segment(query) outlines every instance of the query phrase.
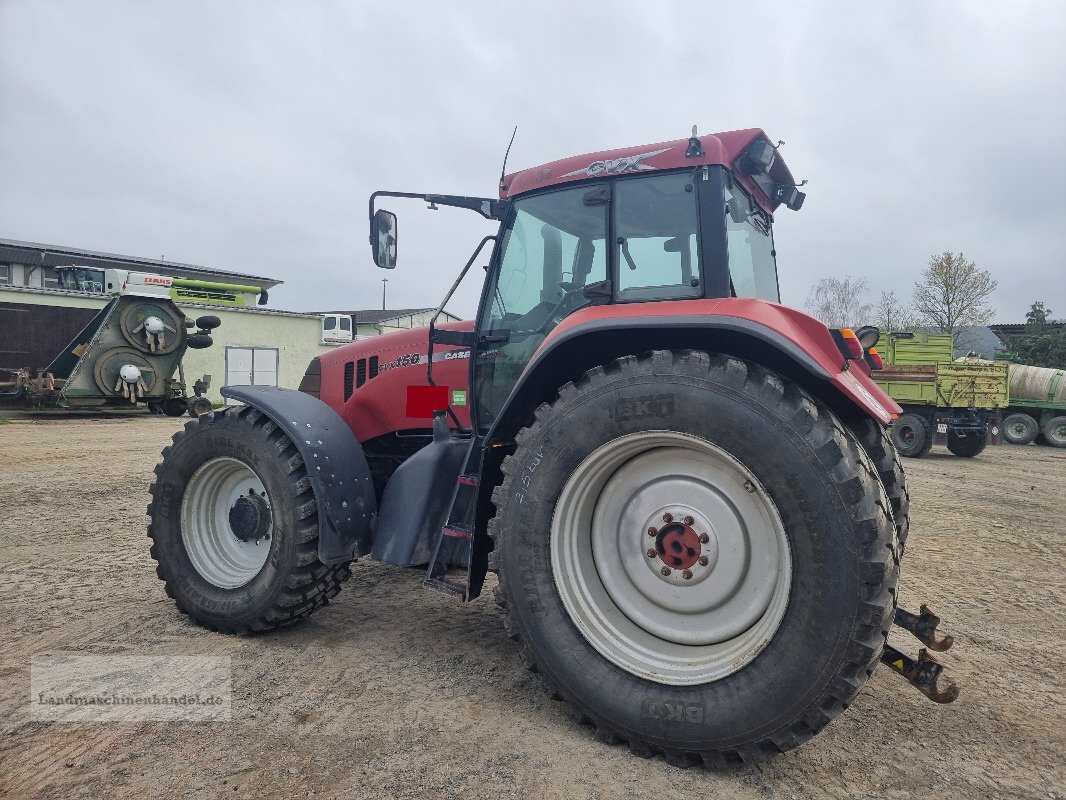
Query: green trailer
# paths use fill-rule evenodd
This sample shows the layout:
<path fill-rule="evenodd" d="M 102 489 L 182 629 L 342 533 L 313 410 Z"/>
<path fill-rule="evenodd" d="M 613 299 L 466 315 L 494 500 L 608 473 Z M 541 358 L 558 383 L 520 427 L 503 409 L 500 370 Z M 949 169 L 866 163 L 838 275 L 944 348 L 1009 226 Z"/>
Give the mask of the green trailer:
<path fill-rule="evenodd" d="M 1002 414 L 1011 402 L 1007 365 L 979 362 L 956 362 L 952 361 L 953 343 L 951 335 L 907 332 L 886 332 L 881 335 L 880 353 L 885 363 L 883 370 L 875 371 L 872 378 L 902 407 L 904 413 L 893 423 L 892 437 L 901 455 L 915 457 L 924 456 L 933 445 L 945 445 L 954 455 L 972 457 L 981 452 L 987 444 L 1001 444 Z"/>
<path fill-rule="evenodd" d="M 1066 448 L 1066 370 L 1038 367 L 1009 363 L 1010 385 L 1010 399 L 1003 425 L 1003 436 L 1008 443 L 1022 445 L 1029 444 L 1042 438 L 1044 442 L 1055 447 Z"/>

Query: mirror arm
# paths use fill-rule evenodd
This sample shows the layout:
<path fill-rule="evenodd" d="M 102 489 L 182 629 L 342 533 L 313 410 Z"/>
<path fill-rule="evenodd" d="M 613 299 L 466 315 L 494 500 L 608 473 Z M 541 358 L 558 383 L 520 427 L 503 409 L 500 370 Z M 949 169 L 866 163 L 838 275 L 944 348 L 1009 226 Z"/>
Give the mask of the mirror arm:
<path fill-rule="evenodd" d="M 376 191 L 370 196 L 369 205 L 369 218 L 373 220 L 377 197 L 391 197 L 415 199 L 420 199 L 427 203 L 473 210 L 490 220 L 498 220 L 502 217 L 503 202 L 496 199 L 474 197 L 419 193 L 384 191 Z"/>

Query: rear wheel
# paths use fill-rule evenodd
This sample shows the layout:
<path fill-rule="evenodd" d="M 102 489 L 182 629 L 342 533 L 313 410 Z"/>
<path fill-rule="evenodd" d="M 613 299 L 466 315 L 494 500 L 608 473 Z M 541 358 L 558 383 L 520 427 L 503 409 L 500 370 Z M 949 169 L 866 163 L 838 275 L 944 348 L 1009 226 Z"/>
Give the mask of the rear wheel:
<path fill-rule="evenodd" d="M 1066 416 L 1059 416 L 1049 419 L 1042 427 L 1042 432 L 1048 444 L 1061 448 L 1066 448 Z"/>
<path fill-rule="evenodd" d="M 905 413 L 893 422 L 891 435 L 893 443 L 901 456 L 908 457 L 920 457 L 925 455 L 932 446 L 932 431 L 930 423 L 923 417 L 917 414 Z"/>
<path fill-rule="evenodd" d="M 966 434 L 961 434 L 949 429 L 947 437 L 947 446 L 950 452 L 957 456 L 964 457 L 974 457 L 984 450 L 987 442 L 985 434 L 971 431 Z"/>
<path fill-rule="evenodd" d="M 182 416 L 186 413 L 187 407 L 186 401 L 181 398 L 170 398 L 163 401 L 161 405 L 162 410 L 167 416 L 176 417 Z"/>
<path fill-rule="evenodd" d="M 1027 445 L 1033 442 L 1039 433 L 1039 426 L 1036 420 L 1032 416 L 1022 413 L 1014 413 L 1004 419 L 1002 427 L 1003 437 L 1008 443 L 1016 445 Z"/>
<path fill-rule="evenodd" d="M 627 357 L 564 387 L 555 403 L 540 407 L 533 424 L 519 434 L 517 452 L 504 462 L 505 480 L 493 495 L 498 512 L 491 525 L 500 577 L 499 602 L 507 609 L 507 624 L 552 692 L 563 698 L 608 741 L 625 740 L 638 755 L 664 754 L 674 765 L 729 763 L 790 749 L 809 739 L 845 708 L 875 668 L 892 618 L 898 551 L 888 498 L 864 449 L 831 412 L 795 385 L 753 364 L 700 352 L 658 352 L 642 358 Z"/>
<path fill-rule="evenodd" d="M 342 582 L 350 575 L 349 564 L 324 565 L 317 558 L 318 528 L 317 507 L 302 459 L 288 436 L 254 408 L 240 407 L 191 420 L 164 451 L 150 490 L 152 500 L 148 507 L 151 554 L 158 562 L 157 572 L 179 609 L 203 626 L 224 632 L 247 633 L 277 628 L 307 616 L 337 595 Z"/>
<path fill-rule="evenodd" d="M 848 425 L 875 466 L 891 504 L 901 556 L 905 547 L 909 531 L 909 494 L 904 468 L 899 454 L 893 444 L 889 428 L 866 416 Z"/>

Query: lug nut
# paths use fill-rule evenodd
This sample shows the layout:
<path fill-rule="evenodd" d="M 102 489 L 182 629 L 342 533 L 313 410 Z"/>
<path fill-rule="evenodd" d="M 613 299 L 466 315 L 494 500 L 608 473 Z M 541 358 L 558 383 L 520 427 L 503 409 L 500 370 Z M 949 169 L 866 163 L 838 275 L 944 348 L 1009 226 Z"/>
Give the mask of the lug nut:
<path fill-rule="evenodd" d="M 709 560 L 707 556 L 701 556 L 698 560 L 699 565 L 702 566 L 707 566 L 709 562 Z"/>
<path fill-rule="evenodd" d="M 685 516 L 683 521 L 686 525 L 691 526 L 694 524 L 694 518 L 691 516 Z"/>
<path fill-rule="evenodd" d="M 669 513 L 665 513 L 663 516 L 663 521 L 667 523 L 671 523 L 673 520 L 673 515 Z"/>
<path fill-rule="evenodd" d="M 706 544 L 709 542 L 709 535 L 705 533 L 704 533 L 700 535 L 699 539 L 701 543 Z"/>
<path fill-rule="evenodd" d="M 654 537 L 658 535 L 658 530 L 654 527 L 649 527 L 648 530 L 648 535 Z"/>
<path fill-rule="evenodd" d="M 667 577 L 671 575 L 672 571 L 669 567 L 664 566 L 660 571 L 663 576 Z"/>
<path fill-rule="evenodd" d="M 692 571 L 687 569 L 682 572 L 682 575 L 685 580 L 689 580 L 693 577 L 693 573 L 691 572 Z"/>
<path fill-rule="evenodd" d="M 652 548 L 647 550 L 646 554 L 648 558 L 653 559 L 657 557 L 657 553 L 656 549 Z"/>

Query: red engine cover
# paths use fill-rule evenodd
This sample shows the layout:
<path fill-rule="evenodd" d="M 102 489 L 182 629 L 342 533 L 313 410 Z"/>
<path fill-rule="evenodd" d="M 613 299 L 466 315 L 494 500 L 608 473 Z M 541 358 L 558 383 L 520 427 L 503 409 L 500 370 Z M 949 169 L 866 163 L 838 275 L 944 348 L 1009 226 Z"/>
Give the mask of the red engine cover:
<path fill-rule="evenodd" d="M 321 374 L 320 398 L 338 412 L 351 428 L 360 442 L 388 433 L 431 427 L 431 415 L 426 414 L 426 402 L 418 396 L 417 387 L 429 387 L 427 379 L 428 330 L 424 327 L 384 335 L 342 346 L 320 356 Z M 435 345 L 433 380 L 438 387 L 446 387 L 456 415 L 464 426 L 470 426 L 468 381 L 469 369 L 469 349 L 447 345 Z M 443 330 L 473 331 L 473 320 L 439 325 Z M 409 388 L 415 389 L 413 402 L 409 404 Z M 453 397 L 454 392 L 463 392 L 462 397 Z"/>

